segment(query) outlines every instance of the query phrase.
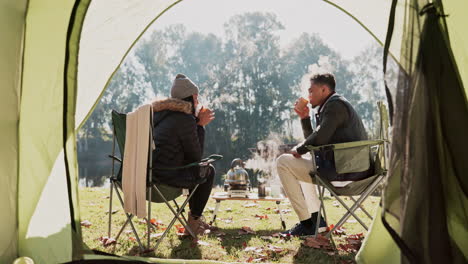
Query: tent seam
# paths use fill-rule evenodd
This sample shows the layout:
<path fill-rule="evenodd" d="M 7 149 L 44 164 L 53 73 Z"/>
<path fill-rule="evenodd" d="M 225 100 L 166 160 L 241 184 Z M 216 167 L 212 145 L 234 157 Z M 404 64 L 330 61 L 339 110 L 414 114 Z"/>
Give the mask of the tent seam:
<path fill-rule="evenodd" d="M 178 0 L 169 6 L 165 9 L 156 17 L 151 21 L 148 24 L 142 31 L 129 47 L 123 56 L 121 60 L 112 73 L 105 84 L 95 102 L 84 118 L 81 122 L 76 128 L 76 130 L 79 130 L 90 116 L 96 107 L 104 93 L 110 83 L 110 82 L 120 67 L 121 65 L 128 55 L 130 51 L 134 46 L 138 40 L 139 40 L 152 24 L 157 20 L 170 9 L 176 5 L 183 1 L 184 0 Z"/>

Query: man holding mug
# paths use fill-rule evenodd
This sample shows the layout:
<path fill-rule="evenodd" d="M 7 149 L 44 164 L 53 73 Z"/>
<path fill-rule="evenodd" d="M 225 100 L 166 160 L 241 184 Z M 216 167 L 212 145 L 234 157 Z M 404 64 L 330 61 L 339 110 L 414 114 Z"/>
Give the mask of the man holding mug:
<path fill-rule="evenodd" d="M 316 171 L 316 165 L 315 158 L 303 155 L 309 152 L 306 146 L 311 145 L 316 146 L 363 140 L 367 140 L 367 135 L 361 119 L 352 106 L 345 98 L 335 92 L 335 78 L 331 73 L 313 75 L 310 80 L 311 84 L 308 90 L 308 101 L 314 109 L 318 107 L 316 118 L 316 128 L 314 132 L 311 124 L 310 111 L 307 105 L 307 100 L 303 98 L 298 99 L 294 109 L 301 120 L 302 129 L 306 140 L 295 147 L 289 153 L 284 154 L 277 158 L 277 170 L 285 192 L 289 198 L 293 208 L 301 221 L 292 228 L 283 233 L 295 236 L 305 236 L 314 234 L 316 225 L 319 224 L 319 232 L 325 232 L 327 225 L 322 217 L 320 217 L 320 223 L 316 223 L 319 206 L 320 201 L 317 194 L 316 189 L 309 174 L 310 171 Z"/>

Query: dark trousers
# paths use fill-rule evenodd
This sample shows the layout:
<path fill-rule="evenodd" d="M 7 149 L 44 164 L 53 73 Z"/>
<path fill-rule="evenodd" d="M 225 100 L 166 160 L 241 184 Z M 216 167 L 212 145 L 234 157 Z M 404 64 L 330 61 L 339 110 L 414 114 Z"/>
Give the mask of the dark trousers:
<path fill-rule="evenodd" d="M 192 216 L 202 216 L 203 211 L 208 201 L 213 185 L 215 173 L 215 169 L 212 165 L 200 167 L 200 177 L 207 180 L 200 184 L 195 192 L 189 201 L 189 206 Z M 192 193 L 193 189 L 190 189 L 189 192 Z"/>

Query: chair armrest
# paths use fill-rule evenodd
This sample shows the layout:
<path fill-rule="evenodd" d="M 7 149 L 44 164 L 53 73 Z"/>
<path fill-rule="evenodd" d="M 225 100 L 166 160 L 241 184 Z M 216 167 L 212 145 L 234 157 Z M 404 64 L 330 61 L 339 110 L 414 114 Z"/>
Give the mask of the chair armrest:
<path fill-rule="evenodd" d="M 182 166 L 166 168 L 156 167 L 152 168 L 152 170 L 176 170 L 188 168 L 198 166 L 204 166 L 208 165 L 217 160 L 219 160 L 223 158 L 223 155 L 213 154 L 208 157 L 201 160 L 202 161 L 195 162 Z"/>
<path fill-rule="evenodd" d="M 108 155 L 108 157 L 112 159 L 121 163 L 122 163 L 121 159 L 120 159 L 117 157 L 112 155 Z"/>
<path fill-rule="evenodd" d="M 326 147 L 331 147 L 336 150 L 343 149 L 365 146 L 370 146 L 381 145 L 389 141 L 385 140 L 363 140 L 365 141 L 360 141 L 348 142 L 344 143 L 330 144 L 318 146 L 314 146 L 310 145 L 306 146 L 310 151 L 319 150 Z"/>

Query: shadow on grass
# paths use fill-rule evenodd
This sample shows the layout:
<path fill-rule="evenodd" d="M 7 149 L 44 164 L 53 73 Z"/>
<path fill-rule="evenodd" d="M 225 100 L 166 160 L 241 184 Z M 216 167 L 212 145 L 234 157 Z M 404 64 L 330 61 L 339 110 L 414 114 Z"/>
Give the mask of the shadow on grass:
<path fill-rule="evenodd" d="M 293 263 L 297 264 L 314 263 L 355 263 L 354 261 L 355 253 L 350 253 L 340 254 L 336 251 L 328 252 L 322 249 L 317 249 L 306 246 L 302 242 L 299 248 L 298 248 L 296 253 L 293 257 Z"/>

